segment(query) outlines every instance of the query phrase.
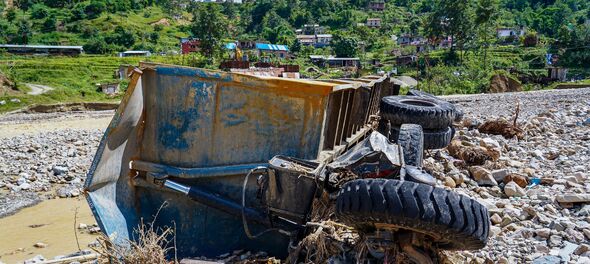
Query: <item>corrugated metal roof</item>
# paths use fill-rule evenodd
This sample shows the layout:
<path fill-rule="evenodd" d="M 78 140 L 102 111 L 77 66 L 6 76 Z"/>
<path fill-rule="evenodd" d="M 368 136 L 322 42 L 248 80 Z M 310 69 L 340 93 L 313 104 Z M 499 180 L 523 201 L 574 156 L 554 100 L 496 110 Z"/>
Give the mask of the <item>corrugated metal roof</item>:
<path fill-rule="evenodd" d="M 0 48 L 22 48 L 41 49 L 76 49 L 83 50 L 83 46 L 62 46 L 42 45 L 23 45 L 5 44 L 0 44 Z"/>
<path fill-rule="evenodd" d="M 285 45 L 281 45 L 262 43 L 256 43 L 256 49 L 262 50 L 279 51 L 289 51 L 288 47 Z"/>
<path fill-rule="evenodd" d="M 151 52 L 149 51 L 136 50 L 133 50 L 129 51 L 121 52 L 124 54 L 149 54 L 147 53 L 151 54 Z"/>
<path fill-rule="evenodd" d="M 236 44 L 234 43 L 227 43 L 225 46 L 226 49 L 232 50 L 236 49 Z"/>
<path fill-rule="evenodd" d="M 342 61 L 357 60 L 361 60 L 358 58 L 337 58 L 333 57 L 331 58 L 327 58 L 327 60 L 332 61 Z"/>

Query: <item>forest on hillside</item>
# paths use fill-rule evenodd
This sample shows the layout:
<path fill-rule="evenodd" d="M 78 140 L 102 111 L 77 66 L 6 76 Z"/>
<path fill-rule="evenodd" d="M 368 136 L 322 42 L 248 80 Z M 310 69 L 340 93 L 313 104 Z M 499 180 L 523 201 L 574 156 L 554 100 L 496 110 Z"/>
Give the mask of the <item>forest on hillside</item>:
<path fill-rule="evenodd" d="M 389 70 L 394 57 L 392 50 L 401 50 L 402 55 L 414 53 L 413 47 L 400 47 L 393 36 L 411 35 L 424 37 L 430 41 L 452 38 L 454 44 L 451 49 L 434 51 L 420 55 L 416 67 L 399 70 L 419 79 L 428 87 L 435 87 L 437 93 L 469 93 L 483 91 L 489 84 L 490 77 L 495 71 L 515 69 L 533 74 L 545 74 L 545 56 L 548 52 L 559 56 L 559 66 L 571 67 L 572 76 L 588 77 L 590 61 L 590 0 L 385 0 L 385 10 L 372 12 L 368 7 L 371 0 L 268 0 L 246 1 L 241 4 L 227 3 L 203 3 L 187 0 L 14 0 L 14 6 L 7 7 L 4 1 L 0 2 L 0 43 L 22 44 L 83 45 L 87 54 L 108 54 L 131 49 L 168 53 L 179 49 L 179 38 L 194 37 L 201 39 L 201 54 L 193 54 L 188 65 L 202 67 L 216 68 L 220 60 L 227 57 L 223 44 L 237 40 L 267 41 L 271 43 L 288 45 L 295 58 L 292 63 L 308 66 L 304 58 L 311 54 L 346 56 L 359 56 L 362 60 L 377 59 L 386 62 L 385 70 Z M 295 31 L 306 24 L 318 24 L 334 37 L 329 47 L 319 48 L 299 45 Z M 497 28 L 525 28 L 526 35 L 507 42 L 496 37 Z M 368 18 L 380 18 L 382 22 L 378 29 L 364 26 Z"/>
<path fill-rule="evenodd" d="M 88 52 L 105 53 L 133 48 L 164 51 L 178 47 L 174 38 L 193 35 L 212 38 L 216 40 L 239 39 L 264 40 L 297 48 L 295 30 L 306 24 L 317 24 L 327 27 L 329 33 L 341 36 L 343 41 L 362 42 L 366 51 L 375 51 L 391 47 L 390 35 L 410 34 L 436 38 L 452 36 L 460 49 L 478 48 L 489 44 L 497 27 L 526 27 L 530 34 L 538 34 L 558 47 L 573 48 L 590 44 L 590 2 L 585 0 L 416 0 L 388 0 L 384 12 L 368 11 L 369 0 L 295 0 L 291 1 L 279 0 L 248 1 L 242 4 L 225 3 L 221 4 L 207 4 L 186 0 L 92 0 L 88 1 L 26 0 L 16 0 L 13 7 L 2 6 L 2 15 L 0 19 L 0 43 L 83 45 L 89 45 Z M 372 17 L 382 18 L 382 28 L 374 29 L 357 25 Z M 575 55 L 571 64 L 582 62 Z"/>

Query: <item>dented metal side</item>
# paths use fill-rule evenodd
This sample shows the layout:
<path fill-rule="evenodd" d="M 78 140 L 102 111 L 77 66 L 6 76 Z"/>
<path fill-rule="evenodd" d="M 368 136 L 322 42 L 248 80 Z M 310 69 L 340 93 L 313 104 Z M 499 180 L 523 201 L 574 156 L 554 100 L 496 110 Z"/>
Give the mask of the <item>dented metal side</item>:
<path fill-rule="evenodd" d="M 142 180 L 144 176 L 169 177 L 182 184 L 194 186 L 236 202 L 240 200 L 245 172 L 269 161 L 275 154 L 310 160 L 319 160 L 342 153 L 336 147 L 347 148 L 366 135 L 369 130 L 365 125 L 369 116 L 375 112 L 374 103 L 378 96 L 372 87 L 386 82 L 388 78 L 372 79 L 370 83 L 305 81 L 279 78 L 259 77 L 176 66 L 143 63 L 140 71 L 136 69 L 126 94 L 102 140 L 88 175 L 86 186 L 87 198 L 102 230 L 120 243 L 134 238 L 133 231 L 141 220 L 154 222 L 157 227 L 169 226 L 176 229 L 177 256 L 214 256 L 237 249 L 262 250 L 278 256 L 286 254 L 288 238 L 275 233 L 269 233 L 255 240 L 250 240 L 245 236 L 240 218 L 190 200 L 177 193 L 154 187 Z M 254 182 L 247 188 L 248 206 L 254 208 L 262 207 L 255 198 Z M 346 107 L 334 105 L 335 100 L 342 99 L 346 95 Z M 336 135 L 338 139 L 327 150 L 325 140 L 333 140 Z M 331 136 L 331 122 L 340 134 Z M 255 232 L 263 227 L 251 224 Z"/>

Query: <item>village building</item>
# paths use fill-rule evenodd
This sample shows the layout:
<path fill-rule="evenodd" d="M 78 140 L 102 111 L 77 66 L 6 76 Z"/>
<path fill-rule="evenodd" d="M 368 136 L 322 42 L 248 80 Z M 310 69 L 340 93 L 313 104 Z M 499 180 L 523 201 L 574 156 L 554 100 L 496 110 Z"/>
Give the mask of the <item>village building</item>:
<path fill-rule="evenodd" d="M 548 77 L 554 80 L 562 81 L 566 81 L 567 79 L 568 68 L 558 67 L 549 66 L 547 67 L 548 73 Z"/>
<path fill-rule="evenodd" d="M 256 48 L 256 41 L 246 40 L 238 40 L 237 43 L 238 48 L 242 49 L 243 50 L 251 50 Z"/>
<path fill-rule="evenodd" d="M 187 54 L 200 51 L 200 41 L 199 39 L 189 38 L 181 38 L 180 43 L 181 41 L 181 54 Z"/>
<path fill-rule="evenodd" d="M 333 36 L 330 34 L 317 34 L 315 35 L 298 35 L 296 36 L 299 43 L 304 46 L 313 46 L 317 48 L 321 48 L 327 46 L 329 46 L 332 40 Z"/>
<path fill-rule="evenodd" d="M 315 46 L 316 42 L 316 36 L 314 35 L 297 35 L 296 37 L 298 42 L 303 46 Z"/>
<path fill-rule="evenodd" d="M 323 47 L 328 46 L 330 45 L 333 38 L 334 37 L 330 34 L 317 34 L 316 37 L 316 47 L 320 48 Z"/>
<path fill-rule="evenodd" d="M 404 34 L 397 38 L 397 43 L 402 46 L 407 45 L 416 45 L 424 43 L 426 43 L 426 39 L 424 37 L 412 35 L 410 34 Z"/>
<path fill-rule="evenodd" d="M 289 57 L 289 50 L 287 46 L 285 45 L 281 45 L 262 43 L 256 43 L 256 49 L 258 53 L 258 57 L 263 57 L 261 56 L 272 54 L 278 58 L 284 59 Z"/>
<path fill-rule="evenodd" d="M 329 67 L 352 67 L 361 68 L 361 63 L 359 58 L 328 58 L 327 57 L 326 62 Z"/>
<path fill-rule="evenodd" d="M 323 55 L 310 55 L 309 58 L 312 64 L 313 64 L 320 67 L 324 67 L 327 57 Z"/>
<path fill-rule="evenodd" d="M 516 37 L 524 36 L 526 32 L 524 27 L 522 26 L 518 28 L 499 28 L 496 30 L 498 39 L 499 38 Z"/>
<path fill-rule="evenodd" d="M 311 35 L 324 34 L 325 30 L 325 27 L 323 27 L 317 24 L 305 24 L 301 29 L 297 29 L 296 32 L 296 34 L 301 35 Z"/>
<path fill-rule="evenodd" d="M 413 55 L 409 55 L 405 56 L 399 56 L 395 58 L 396 64 L 396 65 L 401 66 L 411 65 L 417 61 L 417 56 Z"/>
<path fill-rule="evenodd" d="M 366 24 L 366 26 L 374 28 L 380 28 L 381 26 L 381 19 L 379 18 L 368 18 Z"/>
<path fill-rule="evenodd" d="M 381 1 L 371 1 L 373 2 L 369 2 L 369 9 L 373 11 L 379 11 L 377 12 L 384 11 L 385 7 L 385 2 Z"/>
<path fill-rule="evenodd" d="M 151 56 L 151 52 L 149 51 L 145 51 L 137 50 L 139 51 L 132 50 L 130 51 L 120 52 L 119 55 L 119 57 L 147 57 Z"/>
<path fill-rule="evenodd" d="M 97 90 L 101 92 L 106 95 L 110 96 L 114 96 L 118 94 L 119 92 L 120 84 L 118 83 L 107 83 L 103 84 L 96 84 L 97 88 Z"/>
<path fill-rule="evenodd" d="M 80 55 L 83 51 L 83 46 L 65 46 L 43 45 L 22 45 L 4 44 L 0 44 L 0 49 L 12 54 L 33 55 L 62 55 L 75 56 Z"/>

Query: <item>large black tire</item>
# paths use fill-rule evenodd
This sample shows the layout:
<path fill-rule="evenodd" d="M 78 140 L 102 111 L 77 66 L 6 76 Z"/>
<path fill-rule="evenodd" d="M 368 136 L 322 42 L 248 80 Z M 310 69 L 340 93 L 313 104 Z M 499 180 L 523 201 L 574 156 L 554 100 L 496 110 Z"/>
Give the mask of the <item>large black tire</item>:
<path fill-rule="evenodd" d="M 443 100 L 434 95 L 423 91 L 412 89 L 410 89 L 407 93 L 408 96 L 417 96 L 431 98 L 441 100 Z M 457 108 L 454 104 L 453 107 L 455 107 L 455 115 L 454 120 L 455 122 L 459 122 L 463 119 L 464 113 L 460 108 Z"/>
<path fill-rule="evenodd" d="M 403 124 L 416 124 L 421 125 L 425 129 L 441 129 L 451 126 L 455 116 L 455 109 L 453 105 L 447 102 L 435 98 L 431 98 L 414 96 L 387 96 L 382 98 L 380 105 L 380 112 L 383 119 L 390 121 L 392 126 L 400 126 Z"/>
<path fill-rule="evenodd" d="M 474 250 L 483 248 L 487 242 L 490 224 L 487 208 L 475 200 L 463 195 L 445 189 L 412 182 L 387 179 L 361 179 L 347 182 L 341 189 L 336 201 L 336 216 L 342 221 L 361 230 L 369 226 L 376 228 L 397 228 L 409 230 L 432 236 L 432 241 L 442 249 L 455 250 Z"/>
<path fill-rule="evenodd" d="M 447 129 L 437 130 L 423 130 L 423 143 L 424 141 L 423 149 L 439 149 L 444 148 L 449 145 L 454 135 L 454 128 L 450 127 L 445 128 Z M 400 133 L 400 127 L 392 127 L 389 134 L 390 136 L 390 140 L 395 142 L 398 140 Z"/>
<path fill-rule="evenodd" d="M 418 167 L 422 167 L 423 160 L 424 144 L 424 140 L 422 128 L 420 125 L 412 124 L 403 124 L 400 128 L 397 139 L 396 143 L 402 147 L 405 164 Z"/>

